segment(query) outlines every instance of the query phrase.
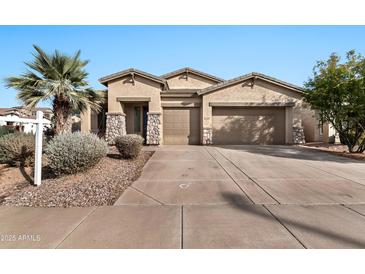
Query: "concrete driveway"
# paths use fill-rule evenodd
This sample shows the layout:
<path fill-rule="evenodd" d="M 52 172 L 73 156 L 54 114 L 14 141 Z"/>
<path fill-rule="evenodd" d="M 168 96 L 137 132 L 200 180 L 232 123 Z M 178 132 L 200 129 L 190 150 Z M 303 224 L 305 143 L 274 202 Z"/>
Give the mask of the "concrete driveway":
<path fill-rule="evenodd" d="M 69 248 L 330 248 L 365 248 L 365 163 L 305 148 L 285 146 L 226 146 L 222 147 L 184 146 L 161 146 L 145 166 L 140 178 L 127 189 L 113 207 L 73 209 L 0 208 L 0 234 L 5 235 L 13 233 L 19 234 L 28 232 L 41 234 L 42 241 L 36 242 L 0 242 L 0 247 L 46 247 Z"/>
<path fill-rule="evenodd" d="M 224 146 L 220 147 L 184 146 L 164 146 L 157 150 L 144 169 L 142 176 L 121 197 L 115 205 L 165 205 L 181 207 L 183 234 L 182 246 L 186 248 L 354 248 L 365 248 L 365 163 L 305 148 L 289 146 Z"/>
<path fill-rule="evenodd" d="M 158 149 L 146 165 L 140 178 L 122 196 L 117 203 L 118 205 L 127 204 L 194 205 L 226 204 L 234 201 L 246 204 L 290 204 L 297 205 L 340 204 L 350 204 L 365 203 L 365 163 L 305 148 L 285 146 L 234 146 L 214 147 L 192 146 L 165 146 Z"/>

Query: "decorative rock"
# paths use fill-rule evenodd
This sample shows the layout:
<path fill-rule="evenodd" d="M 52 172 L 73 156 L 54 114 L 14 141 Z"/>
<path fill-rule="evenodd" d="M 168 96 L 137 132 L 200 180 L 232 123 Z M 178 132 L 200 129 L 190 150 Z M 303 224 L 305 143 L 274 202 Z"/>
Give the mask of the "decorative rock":
<path fill-rule="evenodd" d="M 212 139 L 212 128 L 204 128 L 203 131 L 203 145 L 209 145 L 213 144 Z"/>
<path fill-rule="evenodd" d="M 153 145 L 159 145 L 161 141 L 161 114 L 159 113 L 148 113 L 147 125 L 146 144 Z"/>
<path fill-rule="evenodd" d="M 116 136 L 126 135 L 126 125 L 125 114 L 121 113 L 107 113 L 106 126 L 106 130 L 105 139 L 108 144 L 114 144 L 114 140 Z"/>
<path fill-rule="evenodd" d="M 296 144 L 305 144 L 305 136 L 303 127 L 293 127 L 293 143 Z"/>

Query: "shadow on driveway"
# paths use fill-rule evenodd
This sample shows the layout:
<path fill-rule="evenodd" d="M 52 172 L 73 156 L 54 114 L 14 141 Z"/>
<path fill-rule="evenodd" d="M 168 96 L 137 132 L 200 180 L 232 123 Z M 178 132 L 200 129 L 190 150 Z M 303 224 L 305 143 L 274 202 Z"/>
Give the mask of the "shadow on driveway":
<path fill-rule="evenodd" d="M 281 222 L 279 223 L 284 223 L 286 227 L 291 226 L 295 228 L 303 230 L 307 233 L 317 234 L 322 237 L 341 243 L 346 244 L 346 246 L 351 245 L 355 248 L 365 248 L 365 241 L 359 241 L 345 235 L 333 232 L 317 227 L 306 224 L 304 222 L 300 222 L 293 220 L 281 217 L 279 218 L 277 217 L 269 211 L 275 218 Z M 258 210 L 254 207 L 240 202 L 242 199 L 239 194 L 226 193 L 222 193 L 223 198 L 227 200 L 229 204 L 245 212 L 256 216 L 262 218 L 271 219 L 270 215 L 263 214 L 262 212 Z M 290 232 L 294 234 L 291 230 L 290 228 Z M 341 220 L 338 221 L 341 222 Z"/>
<path fill-rule="evenodd" d="M 293 146 L 271 145 L 228 145 L 222 146 L 214 145 L 211 147 L 240 151 L 253 154 L 270 156 L 283 158 L 304 160 L 319 161 L 323 161 L 343 163 L 356 163 L 360 164 L 365 162 L 354 159 L 338 156 L 333 155 L 329 153 L 323 151 L 319 151 L 308 148 Z"/>

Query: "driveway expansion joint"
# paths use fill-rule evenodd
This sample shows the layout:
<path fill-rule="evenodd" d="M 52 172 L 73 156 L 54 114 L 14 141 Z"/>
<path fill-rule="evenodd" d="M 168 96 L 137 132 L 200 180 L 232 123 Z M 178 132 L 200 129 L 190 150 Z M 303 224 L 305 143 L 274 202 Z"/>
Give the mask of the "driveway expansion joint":
<path fill-rule="evenodd" d="M 165 205 L 164 203 L 151 196 L 147 194 L 141 190 L 137 188 L 132 185 L 128 187 L 130 187 L 131 188 L 143 195 L 147 197 L 148 198 L 153 200 L 161 205 Z"/>
<path fill-rule="evenodd" d="M 218 150 L 216 149 L 215 149 L 218 153 L 228 161 L 235 167 L 250 180 L 257 186 L 261 189 L 270 197 L 279 204 L 282 204 L 274 197 L 266 190 L 259 184 L 250 176 L 247 174 L 240 168 L 234 163 Z"/>
<path fill-rule="evenodd" d="M 93 209 L 84 217 L 82 219 L 79 223 L 79 224 L 76 225 L 74 229 L 72 229 L 72 231 L 65 236 L 55 248 L 56 249 L 58 249 L 66 240 L 84 221 L 93 213 L 99 208 L 102 208 L 100 207 L 96 207 Z"/>
<path fill-rule="evenodd" d="M 347 178 L 342 176 L 328 171 L 317 167 L 317 166 L 309 164 L 304 163 L 304 165 L 308 166 L 315 169 L 319 170 L 333 176 L 343 179 L 347 180 L 362 186 L 363 188 L 364 186 L 364 184 L 362 184 L 352 179 Z"/>
<path fill-rule="evenodd" d="M 285 224 L 277 217 L 264 205 L 262 205 L 276 221 L 284 227 L 294 238 L 299 244 L 303 246 L 303 248 L 307 249 L 307 248 L 303 242 L 299 240 L 299 239 Z"/>
<path fill-rule="evenodd" d="M 347 209 L 360 215 L 365 218 L 365 215 L 362 213 L 352 208 L 345 204 L 341 204 L 343 207 Z"/>
<path fill-rule="evenodd" d="M 229 173 L 215 157 L 211 154 L 209 150 L 205 147 L 206 150 L 211 156 L 225 172 L 230 178 L 234 183 L 242 192 L 250 201 L 252 204 L 256 204 L 255 203 L 243 189 Z"/>

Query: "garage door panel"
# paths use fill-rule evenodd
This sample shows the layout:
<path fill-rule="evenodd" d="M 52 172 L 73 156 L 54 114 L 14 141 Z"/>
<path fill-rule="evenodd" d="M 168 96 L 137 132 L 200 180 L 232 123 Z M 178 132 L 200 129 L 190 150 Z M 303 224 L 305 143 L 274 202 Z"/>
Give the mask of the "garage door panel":
<path fill-rule="evenodd" d="M 281 108 L 235 108 L 213 108 L 213 144 L 285 144 L 285 110 Z"/>
<path fill-rule="evenodd" d="M 164 144 L 200 144 L 200 108 L 163 108 L 163 132 Z"/>

